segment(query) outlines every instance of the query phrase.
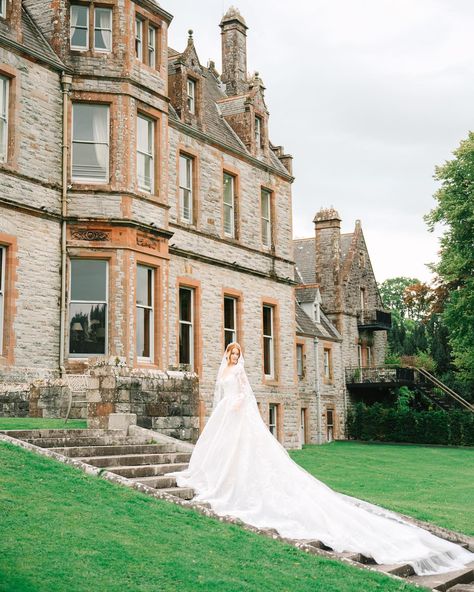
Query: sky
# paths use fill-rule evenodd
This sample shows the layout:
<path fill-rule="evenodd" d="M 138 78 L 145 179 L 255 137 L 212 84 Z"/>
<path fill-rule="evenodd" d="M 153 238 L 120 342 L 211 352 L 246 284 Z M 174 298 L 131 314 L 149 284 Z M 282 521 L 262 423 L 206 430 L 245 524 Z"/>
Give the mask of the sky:
<path fill-rule="evenodd" d="M 286 2 L 271 0 L 237 0 L 234 4 L 247 21 L 247 61 L 249 73 L 258 71 L 266 87 L 265 100 L 270 113 L 269 134 L 273 145 L 281 145 L 294 156 L 293 223 L 295 238 L 313 236 L 313 216 L 322 207 L 335 207 L 342 218 L 342 232 L 352 232 L 356 219 L 360 219 L 377 280 L 400 276 L 415 277 L 428 282 L 432 275 L 426 264 L 436 262 L 442 228 L 430 234 L 422 217 L 436 205 L 433 195 L 439 185 L 433 177 L 436 167 L 453 158 L 452 152 L 474 127 L 474 2 L 470 0 L 297 0 Z M 160 0 L 160 5 L 174 16 L 169 33 L 169 46 L 181 51 L 185 48 L 188 28 L 194 30 L 194 42 L 202 65 L 213 59 L 221 72 L 221 44 L 219 22 L 231 3 L 223 0 Z"/>

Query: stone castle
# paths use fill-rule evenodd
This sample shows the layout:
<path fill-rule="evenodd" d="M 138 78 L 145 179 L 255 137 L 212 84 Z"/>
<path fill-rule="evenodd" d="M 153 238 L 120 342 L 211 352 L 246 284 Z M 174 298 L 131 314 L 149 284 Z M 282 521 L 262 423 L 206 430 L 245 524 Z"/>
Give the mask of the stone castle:
<path fill-rule="evenodd" d="M 346 386 L 347 369 L 384 363 L 387 324 L 359 222 L 352 234 L 341 234 L 339 214 L 333 209 L 321 209 L 314 218 L 315 236 L 293 241 L 291 215 L 292 157 L 269 139 L 269 115 L 259 74 L 247 75 L 246 21 L 234 7 L 221 18 L 222 74 L 212 62 L 203 67 L 195 50 L 191 31 L 183 52 L 169 48 L 167 38 L 172 16 L 153 0 L 105 0 L 99 4 L 61 0 L 0 0 L 0 414 L 89 417 L 91 424 L 104 426 L 111 411 L 136 412 L 141 425 L 195 441 L 211 410 L 215 377 L 226 344 L 237 339 L 242 345 L 248 373 L 263 417 L 273 434 L 288 448 L 344 437 L 345 414 L 350 401 Z"/>

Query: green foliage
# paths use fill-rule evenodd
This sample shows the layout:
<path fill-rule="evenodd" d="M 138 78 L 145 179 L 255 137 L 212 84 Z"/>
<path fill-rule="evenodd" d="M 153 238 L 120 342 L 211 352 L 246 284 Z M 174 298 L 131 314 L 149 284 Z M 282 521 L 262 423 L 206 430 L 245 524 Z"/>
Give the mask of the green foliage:
<path fill-rule="evenodd" d="M 414 358 L 414 366 L 425 370 L 432 373 L 436 370 L 436 363 L 431 355 L 424 351 L 418 351 Z"/>
<path fill-rule="evenodd" d="M 454 363 L 465 380 L 474 382 L 474 332 L 472 324 L 474 317 L 474 140 L 474 133 L 470 132 L 467 139 L 463 141 L 454 153 L 454 159 L 437 168 L 435 178 L 442 183 L 435 195 L 437 206 L 425 217 L 431 231 L 440 222 L 447 228 L 441 239 L 440 260 L 433 268 L 437 272 L 440 282 L 449 292 L 444 304 L 443 319 L 449 331 L 449 341 L 452 348 Z"/>
<path fill-rule="evenodd" d="M 400 405 L 400 393 L 397 408 L 387 408 L 379 404 L 369 406 L 359 403 L 349 410 L 347 422 L 347 431 L 350 438 L 367 441 L 397 442 L 465 446 L 472 446 L 474 441 L 474 414 L 468 411 L 417 411 L 410 409 L 406 403 L 406 398 Z M 401 398 L 408 396 L 405 391 Z"/>
<path fill-rule="evenodd" d="M 389 366 L 391 365 L 396 366 L 400 366 L 401 364 L 401 359 L 399 354 L 396 354 L 390 351 L 388 351 L 385 358 L 384 363 L 384 364 Z"/>
<path fill-rule="evenodd" d="M 398 410 L 410 410 L 410 404 L 413 400 L 415 396 L 415 393 L 405 386 L 403 386 L 398 389 L 397 396 L 397 401 L 396 403 Z"/>
<path fill-rule="evenodd" d="M 85 420 L 72 419 L 65 423 L 64 419 L 44 418 L 34 418 L 26 417 L 22 418 L 8 417 L 0 417 L 0 430 L 18 430 L 41 429 L 87 429 L 87 421 Z"/>
<path fill-rule="evenodd" d="M 415 278 L 401 277 L 394 277 L 386 280 L 379 285 L 379 290 L 384 306 L 392 311 L 396 311 L 402 317 L 406 317 L 408 313 L 404 298 L 405 290 L 409 287 L 416 284 L 420 284 L 419 280 Z"/>

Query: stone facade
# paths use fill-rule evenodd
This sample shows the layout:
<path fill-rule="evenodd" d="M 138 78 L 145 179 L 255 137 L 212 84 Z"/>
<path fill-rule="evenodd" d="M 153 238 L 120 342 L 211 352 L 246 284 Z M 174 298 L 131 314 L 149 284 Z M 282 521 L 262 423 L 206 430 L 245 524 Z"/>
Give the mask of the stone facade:
<path fill-rule="evenodd" d="M 54 0 L 9 0 L 7 18 L 0 21 L 0 80 L 8 86 L 8 151 L 0 166 L 0 244 L 3 260 L 0 369 L 2 414 L 64 415 L 72 399 L 72 416 L 89 416 L 93 425 L 105 425 L 109 412 L 136 412 L 141 425 L 194 441 L 211 411 L 215 376 L 229 333 L 229 298 L 233 304 L 233 336 L 243 347 L 248 372 L 262 416 L 287 448 L 343 436 L 345 412 L 344 366 L 353 364 L 357 322 L 355 281 L 340 278 L 367 275 L 367 299 L 376 301 L 369 267 L 364 273 L 355 254 L 346 270 L 331 248 L 340 240 L 336 221 L 317 230 L 319 280 L 326 317 L 312 319 L 311 302 L 304 298 L 295 303 L 295 273 L 291 215 L 292 156 L 270 142 L 265 87 L 258 73 L 247 75 L 246 24 L 238 11 L 232 7 L 221 20 L 223 73 L 221 77 L 212 62 L 201 66 L 191 33 L 183 52 L 168 48 L 167 33 L 172 16 L 152 0 L 108 0 L 100 5 Z M 96 49 L 96 10 L 110 11 L 110 36 L 102 38 L 106 48 Z M 72 10 L 87 11 L 88 29 L 76 46 L 70 42 L 76 31 Z M 106 109 L 106 119 L 75 120 L 83 108 Z M 298 379 L 296 344 L 305 345 L 305 374 Z M 120 370 L 91 363 L 98 356 L 121 360 Z M 80 394 L 71 387 L 74 378 L 87 375 L 91 382 Z M 383 356 L 384 342 L 377 334 L 372 343 L 373 356 Z M 96 262 L 103 271 L 77 272 L 83 262 Z M 360 233 L 351 248 L 354 253 L 365 249 Z M 191 294 L 188 305 L 181 304 L 183 293 Z M 302 434 L 302 408 L 306 429 Z"/>

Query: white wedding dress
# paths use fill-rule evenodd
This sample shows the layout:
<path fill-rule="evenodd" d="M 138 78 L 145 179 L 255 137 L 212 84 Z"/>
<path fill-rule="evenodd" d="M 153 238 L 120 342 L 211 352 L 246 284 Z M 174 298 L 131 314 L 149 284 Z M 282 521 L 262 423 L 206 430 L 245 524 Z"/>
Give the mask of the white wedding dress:
<path fill-rule="evenodd" d="M 410 564 L 417 574 L 427 575 L 459 569 L 474 559 L 474 554 L 409 523 L 388 511 L 334 491 L 297 465 L 270 432 L 261 418 L 241 357 L 238 364 L 223 371 L 227 364 L 223 361 L 218 377 L 213 411 L 194 449 L 188 469 L 175 473 L 179 487 L 192 487 L 196 493 L 194 500 L 208 502 L 216 514 L 234 516 L 251 525 L 262 528 L 275 528 L 282 536 L 296 539 L 316 539 L 338 552 L 359 552 L 381 564 Z"/>

